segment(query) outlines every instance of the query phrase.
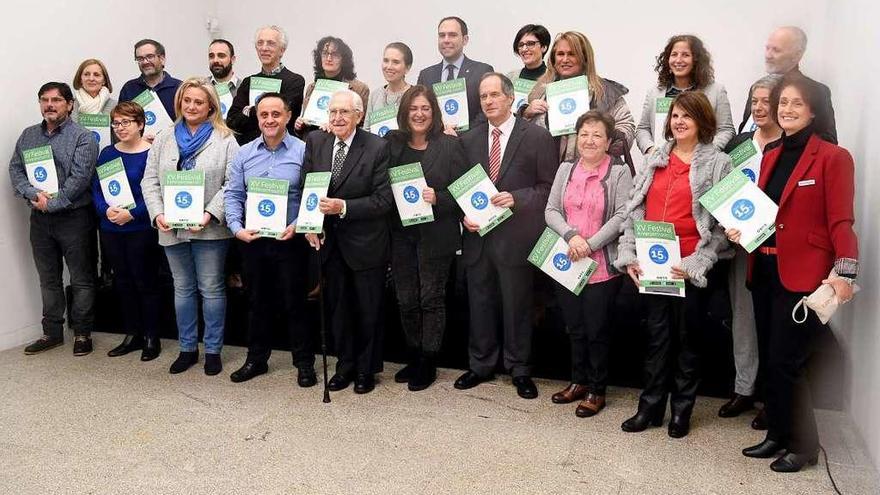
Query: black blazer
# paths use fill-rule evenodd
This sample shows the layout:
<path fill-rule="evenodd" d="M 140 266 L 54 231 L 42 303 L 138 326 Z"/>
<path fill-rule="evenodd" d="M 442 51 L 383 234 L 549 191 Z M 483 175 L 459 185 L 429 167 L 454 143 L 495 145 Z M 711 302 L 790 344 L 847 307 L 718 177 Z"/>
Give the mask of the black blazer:
<path fill-rule="evenodd" d="M 392 207 L 391 224 L 394 231 L 405 232 L 414 230 L 418 231 L 424 252 L 431 256 L 451 256 L 461 248 L 460 213 L 458 206 L 448 189 L 449 184 L 465 173 L 467 169 L 464 150 L 459 139 L 445 134 L 440 134 L 430 138 L 422 159 L 421 164 L 427 184 L 435 190 L 438 202 L 432 208 L 434 216 L 433 222 L 403 227 L 396 209 Z M 400 131 L 391 131 L 385 137 L 389 140 L 390 167 L 405 165 L 401 160 L 401 156 L 407 145 L 407 135 Z"/>
<path fill-rule="evenodd" d="M 260 136 L 256 113 L 253 109 L 248 117 L 242 113 L 244 108 L 250 105 L 249 94 L 251 77 L 262 77 L 282 80 L 280 92 L 288 102 L 293 116 L 287 127 L 290 134 L 295 135 L 294 123 L 297 116 L 301 113 L 302 107 L 305 82 L 302 76 L 284 68 L 276 75 L 269 76 L 259 73 L 246 77 L 240 84 L 227 115 L 226 123 L 236 134 L 236 139 L 241 146 Z"/>
<path fill-rule="evenodd" d="M 335 243 L 348 266 L 354 270 L 360 270 L 385 266 L 389 256 L 389 229 L 387 217 L 393 202 L 388 173 L 388 146 L 384 139 L 357 128 L 341 172 L 341 180 L 336 187 L 330 185 L 328 197 L 346 200 L 346 215 L 343 219 L 336 215 L 326 215 L 324 222 L 325 245 L 319 251 L 322 261 L 326 261 L 328 254 Z M 335 135 L 322 131 L 314 131 L 307 136 L 302 171 L 303 183 L 307 172 L 331 172 Z"/>
<path fill-rule="evenodd" d="M 502 158 L 501 167 L 496 185 L 497 190 L 510 192 L 514 198 L 513 215 L 481 238 L 478 233 L 464 232 L 462 261 L 467 265 L 475 264 L 484 248 L 494 249 L 500 262 L 507 265 L 528 265 L 527 257 L 545 227 L 544 212 L 551 187 L 559 164 L 558 149 L 552 136 L 547 130 L 517 116 Z M 489 160 L 489 124 L 485 121 L 466 133 L 461 137 L 469 167 L 479 162 L 488 174 Z"/>
<path fill-rule="evenodd" d="M 483 74 L 494 71 L 492 66 L 482 62 L 471 60 L 465 56 L 458 74 L 458 78 L 465 78 L 466 84 L 469 118 L 470 126 L 473 127 L 476 123 L 486 121 L 481 108 L 479 96 L 479 82 Z M 434 84 L 441 82 L 442 78 L 442 72 L 444 61 L 428 67 L 421 70 L 416 83 L 430 87 Z"/>

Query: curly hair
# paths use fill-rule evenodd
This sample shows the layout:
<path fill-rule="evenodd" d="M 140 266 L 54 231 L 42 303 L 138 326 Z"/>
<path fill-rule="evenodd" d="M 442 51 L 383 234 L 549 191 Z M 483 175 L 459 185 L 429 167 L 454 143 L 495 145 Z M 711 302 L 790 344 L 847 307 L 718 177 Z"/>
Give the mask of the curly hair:
<path fill-rule="evenodd" d="M 714 70 L 712 65 L 711 56 L 701 40 L 697 37 L 692 35 L 675 35 L 669 39 L 665 47 L 656 59 L 655 71 L 658 75 L 658 88 L 663 89 L 673 86 L 675 78 L 669 66 L 669 58 L 675 44 L 679 42 L 687 43 L 692 53 L 693 65 L 690 76 L 695 89 L 703 89 L 714 82 Z"/>
<path fill-rule="evenodd" d="M 326 36 L 318 40 L 316 47 L 312 52 L 313 58 L 313 68 L 315 75 L 315 79 L 326 78 L 324 72 L 322 64 L 322 51 L 330 45 L 334 45 L 341 57 L 341 65 L 340 72 L 337 77 L 340 81 L 350 81 L 356 79 L 356 73 L 354 68 L 353 53 L 351 49 L 342 39 L 332 36 Z"/>

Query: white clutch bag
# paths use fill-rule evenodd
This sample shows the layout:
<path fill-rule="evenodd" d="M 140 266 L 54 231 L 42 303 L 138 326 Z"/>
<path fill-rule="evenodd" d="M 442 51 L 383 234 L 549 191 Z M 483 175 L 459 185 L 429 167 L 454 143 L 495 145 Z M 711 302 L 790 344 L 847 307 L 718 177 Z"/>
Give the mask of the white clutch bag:
<path fill-rule="evenodd" d="M 834 291 L 833 287 L 829 284 L 823 284 L 808 296 L 802 298 L 795 306 L 792 310 L 792 318 L 796 323 L 800 324 L 805 322 L 808 316 L 808 310 L 812 309 L 817 315 L 822 324 L 826 324 L 837 310 L 840 305 L 840 302 Z M 838 276 L 833 268 L 828 278 L 837 278 Z M 857 293 L 860 289 L 858 285 L 853 284 L 853 294 Z M 798 311 L 802 312 L 802 317 L 798 318 Z"/>

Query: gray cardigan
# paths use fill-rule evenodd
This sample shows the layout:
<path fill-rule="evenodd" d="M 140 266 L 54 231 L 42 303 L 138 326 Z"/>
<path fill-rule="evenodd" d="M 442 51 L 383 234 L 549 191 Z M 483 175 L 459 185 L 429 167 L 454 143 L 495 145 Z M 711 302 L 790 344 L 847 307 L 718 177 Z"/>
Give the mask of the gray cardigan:
<path fill-rule="evenodd" d="M 695 252 L 681 260 L 681 268 L 688 273 L 692 283 L 699 288 L 707 285 L 706 274 L 719 258 L 727 258 L 732 257 L 733 252 L 729 247 L 723 228 L 697 200 L 732 170 L 731 157 L 719 151 L 712 145 L 699 143 L 696 148 L 691 163 L 689 175 L 690 187 L 693 199 L 692 212 L 700 238 L 697 244 Z M 627 266 L 638 261 L 636 254 L 633 222 L 644 219 L 646 195 L 653 181 L 655 169 L 667 167 L 674 142 L 670 141 L 659 147 L 648 157 L 644 169 L 636 176 L 627 206 L 618 247 L 618 257 L 614 264 L 620 271 L 625 271 Z"/>
<path fill-rule="evenodd" d="M 733 138 L 735 134 L 730 105 L 724 85 L 714 82 L 700 91 L 706 96 L 715 113 L 717 124 L 713 144 L 718 150 L 723 150 L 729 141 Z M 638 149 L 644 154 L 648 148 L 655 146 L 654 139 L 655 103 L 657 98 L 665 96 L 666 90 L 653 86 L 647 93 L 642 112 L 640 121 L 636 128 L 635 138 Z"/>
<path fill-rule="evenodd" d="M 591 251 L 603 249 L 609 273 L 619 273 L 612 263 L 617 257 L 617 240 L 620 235 L 620 228 L 624 219 L 626 203 L 632 184 L 632 177 L 625 163 L 612 163 L 605 176 L 600 179 L 604 191 L 605 205 L 603 212 L 603 225 L 595 234 L 586 239 Z M 579 233 L 577 229 L 567 223 L 564 207 L 565 192 L 576 163 L 563 162 L 558 169 L 550 192 L 545 210 L 545 220 L 548 226 L 567 242 Z"/>
<path fill-rule="evenodd" d="M 225 225 L 224 204 L 223 200 L 228 168 L 239 147 L 233 135 L 223 136 L 215 130 L 201 149 L 197 152 L 195 169 L 205 171 L 205 210 L 215 218 L 203 230 L 193 233 L 186 229 L 173 229 L 169 232 L 159 231 L 159 245 L 169 246 L 192 240 L 215 240 L 231 238 L 232 234 Z M 165 179 L 165 172 L 177 170 L 179 151 L 174 132 L 174 127 L 170 127 L 158 133 L 148 154 L 143 178 L 141 182 L 142 191 L 151 221 L 154 227 L 156 217 L 164 212 L 164 206 L 162 192 Z"/>

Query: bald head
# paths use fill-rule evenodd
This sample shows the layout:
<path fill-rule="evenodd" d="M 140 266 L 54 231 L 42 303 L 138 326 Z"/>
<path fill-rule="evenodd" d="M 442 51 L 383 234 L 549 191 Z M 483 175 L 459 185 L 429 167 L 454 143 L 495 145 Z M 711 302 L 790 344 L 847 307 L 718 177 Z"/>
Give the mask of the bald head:
<path fill-rule="evenodd" d="M 784 26 L 773 31 L 769 37 L 765 46 L 765 68 L 769 74 L 785 74 L 797 67 L 806 49 L 807 41 L 807 36 L 803 30 L 794 26 Z"/>

